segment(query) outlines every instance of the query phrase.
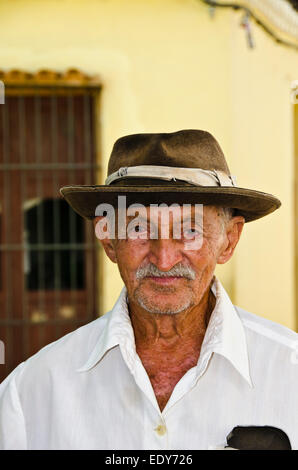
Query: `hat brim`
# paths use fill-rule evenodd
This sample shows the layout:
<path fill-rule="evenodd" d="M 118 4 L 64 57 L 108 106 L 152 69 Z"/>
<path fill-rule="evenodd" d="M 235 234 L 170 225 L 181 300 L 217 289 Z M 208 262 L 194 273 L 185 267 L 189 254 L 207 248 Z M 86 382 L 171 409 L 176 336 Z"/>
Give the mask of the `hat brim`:
<path fill-rule="evenodd" d="M 216 205 L 236 209 L 236 213 L 243 216 L 246 222 L 257 220 L 273 212 L 281 206 L 281 201 L 271 194 L 249 189 L 234 187 L 179 186 L 166 186 L 162 185 L 156 186 L 130 186 L 82 185 L 80 186 L 65 186 L 60 189 L 61 194 L 73 209 L 77 213 L 84 218 L 90 220 L 95 217 L 95 211 L 97 206 L 102 203 L 110 204 L 115 208 L 118 204 L 118 196 L 126 196 L 126 207 L 134 203 L 139 203 L 144 205 L 165 203 L 169 205 L 174 203 L 183 204 L 195 204 Z"/>

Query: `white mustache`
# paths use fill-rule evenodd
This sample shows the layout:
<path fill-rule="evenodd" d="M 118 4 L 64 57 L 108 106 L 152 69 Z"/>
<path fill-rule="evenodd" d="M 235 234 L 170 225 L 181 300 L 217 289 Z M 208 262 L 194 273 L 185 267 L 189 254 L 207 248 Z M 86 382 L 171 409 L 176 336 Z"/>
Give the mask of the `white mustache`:
<path fill-rule="evenodd" d="M 147 266 L 138 268 L 136 272 L 136 277 L 138 280 L 142 279 L 146 277 L 184 277 L 191 280 L 194 280 L 196 276 L 195 271 L 191 268 L 187 266 L 184 266 L 180 263 L 176 265 L 168 271 L 160 271 L 153 263 L 149 263 Z"/>

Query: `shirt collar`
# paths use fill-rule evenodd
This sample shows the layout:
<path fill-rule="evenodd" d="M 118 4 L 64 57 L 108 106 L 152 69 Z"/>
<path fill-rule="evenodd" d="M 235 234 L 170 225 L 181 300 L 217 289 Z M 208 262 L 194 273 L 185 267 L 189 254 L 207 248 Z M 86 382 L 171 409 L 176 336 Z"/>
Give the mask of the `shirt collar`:
<path fill-rule="evenodd" d="M 197 367 L 199 372 L 206 368 L 209 359 L 212 352 L 217 353 L 225 357 L 252 387 L 249 369 L 249 360 L 244 328 L 242 323 L 228 295 L 218 279 L 214 275 L 214 280 L 212 286 L 212 291 L 216 298 L 216 304 L 210 318 L 202 346 Z M 106 323 L 94 347 L 86 361 L 77 371 L 81 372 L 89 370 L 99 362 L 107 351 L 119 345 L 123 355 L 125 351 L 125 358 L 130 368 L 134 368 L 136 353 L 134 334 L 129 314 L 127 302 L 127 291 L 124 286 L 119 297 L 112 310 L 104 315 Z"/>
<path fill-rule="evenodd" d="M 214 281 L 212 285 L 212 291 L 216 298 L 216 304 L 210 318 L 202 346 L 200 356 L 198 363 L 198 368 L 203 366 L 199 363 L 206 361 L 206 367 L 208 357 L 213 352 L 221 355 L 227 359 L 248 383 L 251 387 L 253 386 L 250 375 L 249 360 L 248 351 L 244 327 L 242 322 L 227 293 L 218 279 L 214 275 Z"/>
<path fill-rule="evenodd" d="M 112 310 L 105 314 L 102 318 L 106 323 L 101 332 L 96 343 L 87 360 L 77 371 L 80 372 L 87 371 L 96 365 L 102 358 L 107 351 L 118 345 L 127 345 L 128 343 L 132 345 L 135 352 L 135 343 L 133 330 L 129 315 L 127 301 L 127 291 L 124 286 Z"/>

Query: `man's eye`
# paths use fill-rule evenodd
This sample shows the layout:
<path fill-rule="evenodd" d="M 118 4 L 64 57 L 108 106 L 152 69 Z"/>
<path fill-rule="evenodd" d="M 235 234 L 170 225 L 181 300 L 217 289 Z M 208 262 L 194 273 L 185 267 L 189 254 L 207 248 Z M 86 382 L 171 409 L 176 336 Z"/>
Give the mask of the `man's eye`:
<path fill-rule="evenodd" d="M 192 237 L 196 237 L 200 235 L 201 233 L 201 231 L 199 229 L 191 228 L 190 229 L 184 230 L 183 235 L 184 233 L 184 236 L 189 238 Z"/>
<path fill-rule="evenodd" d="M 147 227 L 146 226 L 138 225 L 135 227 L 135 231 L 139 233 L 147 231 Z"/>
<path fill-rule="evenodd" d="M 129 227 L 127 233 L 129 238 L 133 238 L 131 239 L 137 238 L 140 236 L 144 237 L 148 236 L 147 235 L 148 230 L 147 225 L 136 224 L 138 225 L 132 226 L 134 227 Z"/>

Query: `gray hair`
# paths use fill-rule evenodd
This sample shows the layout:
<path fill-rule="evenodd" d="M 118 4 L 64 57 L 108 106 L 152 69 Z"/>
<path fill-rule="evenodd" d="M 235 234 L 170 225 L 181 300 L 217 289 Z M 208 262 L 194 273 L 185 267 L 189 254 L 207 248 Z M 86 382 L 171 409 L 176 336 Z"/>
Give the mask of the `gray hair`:
<path fill-rule="evenodd" d="M 223 215 L 223 216 L 227 222 L 232 219 L 235 215 L 235 209 L 227 207 L 221 207 L 221 208 Z"/>
<path fill-rule="evenodd" d="M 219 212 L 221 217 L 222 225 L 222 230 L 225 230 L 226 227 L 229 222 L 235 215 L 235 209 L 227 207 L 217 206 L 215 206 L 216 208 Z"/>

